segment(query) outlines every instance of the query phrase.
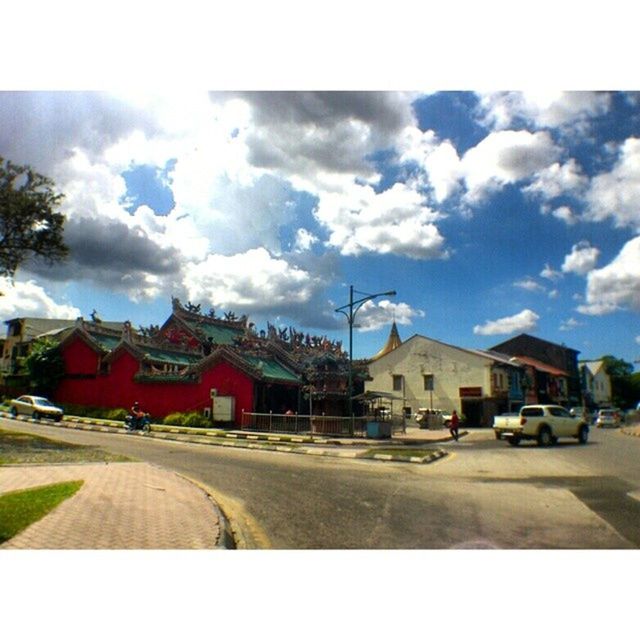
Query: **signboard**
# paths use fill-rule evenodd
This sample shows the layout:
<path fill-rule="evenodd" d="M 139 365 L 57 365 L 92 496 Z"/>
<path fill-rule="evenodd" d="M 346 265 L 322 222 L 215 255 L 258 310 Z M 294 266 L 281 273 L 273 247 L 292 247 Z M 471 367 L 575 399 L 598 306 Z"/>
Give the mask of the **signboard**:
<path fill-rule="evenodd" d="M 459 387 L 459 394 L 461 398 L 478 397 L 482 397 L 482 387 Z"/>

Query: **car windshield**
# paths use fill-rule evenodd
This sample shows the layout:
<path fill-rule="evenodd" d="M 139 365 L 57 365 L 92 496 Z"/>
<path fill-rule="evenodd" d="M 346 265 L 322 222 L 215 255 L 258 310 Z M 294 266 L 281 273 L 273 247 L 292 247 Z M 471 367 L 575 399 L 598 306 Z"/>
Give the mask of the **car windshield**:
<path fill-rule="evenodd" d="M 53 406 L 51 402 L 48 399 L 40 397 L 34 397 L 33 399 L 34 403 L 43 406 Z"/>

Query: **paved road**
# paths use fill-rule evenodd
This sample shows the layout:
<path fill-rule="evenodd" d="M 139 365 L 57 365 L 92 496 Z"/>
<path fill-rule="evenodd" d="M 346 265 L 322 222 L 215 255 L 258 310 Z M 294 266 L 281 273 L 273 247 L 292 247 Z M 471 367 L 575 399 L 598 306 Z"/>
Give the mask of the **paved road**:
<path fill-rule="evenodd" d="M 53 427 L 28 425 L 30 430 L 75 442 L 95 444 L 167 467 L 213 487 L 224 509 L 263 546 L 285 549 L 331 548 L 335 549 L 548 548 L 635 548 L 640 546 L 640 504 L 634 496 L 640 492 L 640 438 L 625 437 L 616 432 L 596 432 L 590 445 L 564 444 L 548 449 L 525 445 L 515 448 L 491 439 L 487 432 L 477 432 L 462 441 L 445 445 L 453 455 L 430 465 L 366 462 L 217 448 L 171 442 L 158 442 L 121 435 L 66 431 Z"/>

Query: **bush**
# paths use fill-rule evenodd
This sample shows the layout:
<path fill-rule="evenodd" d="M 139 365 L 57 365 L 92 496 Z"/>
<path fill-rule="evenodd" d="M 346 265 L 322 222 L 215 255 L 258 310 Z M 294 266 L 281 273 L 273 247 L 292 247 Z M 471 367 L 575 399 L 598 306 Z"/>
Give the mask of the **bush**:
<path fill-rule="evenodd" d="M 188 427 L 201 428 L 205 428 L 211 426 L 211 422 L 208 418 L 201 414 L 196 412 L 187 414 L 184 422 L 184 426 Z"/>
<path fill-rule="evenodd" d="M 109 420 L 120 421 L 124 421 L 129 412 L 122 408 L 112 409 L 107 411 L 104 417 Z"/>
<path fill-rule="evenodd" d="M 202 414 L 198 412 L 191 412 L 187 413 L 179 412 L 175 412 L 166 416 L 163 420 L 163 425 L 182 426 L 196 428 L 206 428 L 211 426 L 210 420 Z"/>
<path fill-rule="evenodd" d="M 183 426 L 185 421 L 185 414 L 179 412 L 175 412 L 166 416 L 163 420 L 163 425 Z"/>

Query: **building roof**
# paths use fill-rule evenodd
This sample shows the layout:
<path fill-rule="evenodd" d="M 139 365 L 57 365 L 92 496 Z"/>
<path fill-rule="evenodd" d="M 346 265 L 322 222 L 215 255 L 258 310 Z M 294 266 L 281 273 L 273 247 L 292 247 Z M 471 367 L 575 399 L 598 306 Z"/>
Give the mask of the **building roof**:
<path fill-rule="evenodd" d="M 518 361 L 526 365 L 532 366 L 536 369 L 550 374 L 556 376 L 569 377 L 569 372 L 557 368 L 540 361 L 534 358 L 526 356 L 517 355 L 516 358 Z"/>
<path fill-rule="evenodd" d="M 194 334 L 202 334 L 206 340 L 211 340 L 214 344 L 225 345 L 232 345 L 235 339 L 244 334 L 244 328 L 232 325 L 226 326 L 219 323 L 210 322 L 182 317 L 181 320 Z"/>
<path fill-rule="evenodd" d="M 595 361 L 580 361 L 578 366 L 583 366 L 587 367 L 590 372 L 593 376 L 597 375 L 600 371 L 607 372 L 604 368 L 605 364 L 603 360 L 597 360 Z"/>
<path fill-rule="evenodd" d="M 489 350 L 469 349 L 468 351 L 474 353 L 483 357 L 489 358 L 498 363 L 509 366 L 516 367 L 522 367 L 515 357 L 508 355 Z"/>
<path fill-rule="evenodd" d="M 301 382 L 300 377 L 286 368 L 276 360 L 271 358 L 264 358 L 256 356 L 251 356 L 241 355 L 241 357 L 249 363 L 253 367 L 259 370 L 264 378 L 274 380 L 292 382 L 297 383 Z"/>
<path fill-rule="evenodd" d="M 389 353 L 401 345 L 402 343 L 397 327 L 396 322 L 394 321 L 391 328 L 389 336 L 386 343 L 381 350 L 376 353 L 370 360 L 374 361 L 378 359 Z"/>

